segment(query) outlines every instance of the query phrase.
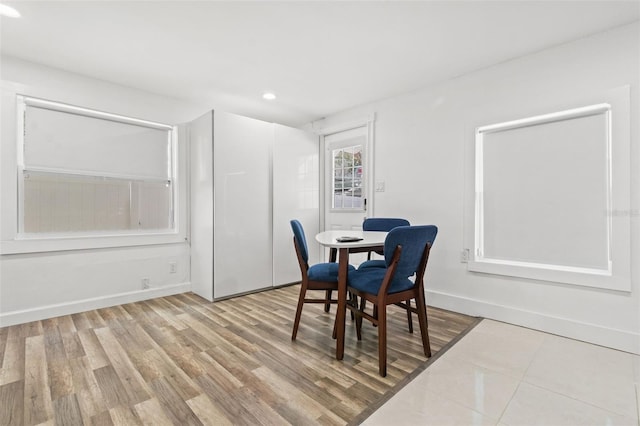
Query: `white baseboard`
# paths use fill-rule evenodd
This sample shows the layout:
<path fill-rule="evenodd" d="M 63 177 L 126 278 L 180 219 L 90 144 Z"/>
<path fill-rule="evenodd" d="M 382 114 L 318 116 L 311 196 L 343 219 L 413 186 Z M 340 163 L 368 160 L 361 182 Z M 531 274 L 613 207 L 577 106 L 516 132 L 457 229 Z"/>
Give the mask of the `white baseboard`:
<path fill-rule="evenodd" d="M 426 291 L 427 303 L 432 306 L 474 316 L 479 316 L 542 331 L 631 353 L 640 354 L 640 334 L 579 321 L 511 307 L 440 292 Z"/>
<path fill-rule="evenodd" d="M 156 298 L 191 291 L 191 282 L 172 285 L 104 296 L 58 304 L 39 307 L 25 310 L 6 312 L 0 313 L 0 327 L 2 327 L 66 315 L 102 308 Z"/>

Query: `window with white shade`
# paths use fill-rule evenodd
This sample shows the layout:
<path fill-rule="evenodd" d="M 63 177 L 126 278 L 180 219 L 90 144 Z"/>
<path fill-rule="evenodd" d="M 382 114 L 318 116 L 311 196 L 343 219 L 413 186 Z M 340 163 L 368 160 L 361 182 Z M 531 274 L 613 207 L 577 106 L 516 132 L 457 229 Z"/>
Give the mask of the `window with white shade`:
<path fill-rule="evenodd" d="M 608 272 L 610 267 L 609 243 L 611 218 L 605 213 L 611 210 L 610 203 L 610 105 L 602 104 L 534 118 L 528 121 L 481 128 L 478 131 L 478 222 L 477 257 L 505 262 L 515 262 Z"/>
<path fill-rule="evenodd" d="M 483 126 L 476 128 L 475 154 L 474 232 L 468 267 L 470 271 L 624 291 L 630 291 L 629 148 L 629 93 L 626 87 L 598 96 L 603 102 L 566 110 Z M 617 216 L 617 210 L 625 213 Z"/>
<path fill-rule="evenodd" d="M 26 236 L 130 234 L 168 232 L 175 230 L 174 217 L 175 183 L 174 160 L 174 128 L 168 125 L 126 117 L 28 97 L 19 97 L 19 111 L 23 129 L 18 161 L 19 173 L 19 233 Z"/>

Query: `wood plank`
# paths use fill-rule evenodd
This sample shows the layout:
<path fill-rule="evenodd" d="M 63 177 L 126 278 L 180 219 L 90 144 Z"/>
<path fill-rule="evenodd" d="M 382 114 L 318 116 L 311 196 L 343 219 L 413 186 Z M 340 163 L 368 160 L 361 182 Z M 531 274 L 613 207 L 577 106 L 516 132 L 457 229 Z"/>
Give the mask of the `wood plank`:
<path fill-rule="evenodd" d="M 244 385 L 246 385 L 253 382 L 254 378 L 251 371 L 261 365 L 258 361 L 247 356 L 243 352 L 236 349 L 235 352 L 229 352 L 226 348 L 216 347 L 206 352 L 209 355 L 220 365 L 228 371 L 238 380 Z"/>
<path fill-rule="evenodd" d="M 133 364 L 140 374 L 145 381 L 148 382 L 161 377 L 162 373 L 154 361 L 153 349 L 143 352 L 137 353 L 139 352 L 128 354 Z"/>
<path fill-rule="evenodd" d="M 176 392 L 182 400 L 188 400 L 202 393 L 197 388 L 197 386 L 184 371 L 172 362 L 170 358 L 154 350 L 146 352 L 148 362 L 153 364 L 160 374 Z M 158 376 L 150 381 L 158 380 Z"/>
<path fill-rule="evenodd" d="M 63 343 L 64 350 L 67 355 L 67 359 L 71 359 L 83 357 L 86 355 L 82 342 L 76 330 L 73 332 L 65 332 L 61 334 Z"/>
<path fill-rule="evenodd" d="M 47 370 L 49 378 L 50 394 L 53 401 L 61 397 L 74 393 L 73 378 L 70 365 L 68 360 L 64 359 L 62 360 L 57 360 L 51 361 L 47 360 Z"/>
<path fill-rule="evenodd" d="M 206 425 L 229 426 L 234 425 L 233 420 L 228 418 L 224 414 L 206 395 L 202 394 L 186 401 L 189 406 L 202 423 Z"/>
<path fill-rule="evenodd" d="M 6 384 L 0 386 L 0 425 L 19 425 L 24 424 L 24 381 L 17 381 Z"/>
<path fill-rule="evenodd" d="M 98 369 L 103 367 L 109 365 L 108 357 L 104 349 L 96 336 L 94 329 L 80 329 L 77 334 L 92 369 Z"/>
<path fill-rule="evenodd" d="M 131 316 L 143 326 L 146 325 L 152 325 L 159 328 L 164 328 L 170 326 L 169 322 L 155 311 L 152 308 L 147 301 L 145 301 L 132 304 L 123 305 L 123 307 Z"/>
<path fill-rule="evenodd" d="M 97 369 L 93 371 L 94 376 L 103 396 L 105 404 L 110 408 L 116 407 L 120 404 L 127 405 L 130 401 L 129 397 L 124 385 L 114 370 L 113 366 L 109 365 Z"/>
<path fill-rule="evenodd" d="M 25 338 L 20 336 L 19 329 L 18 327 L 7 327 L 7 337 L 2 364 L 0 370 L 0 385 L 22 380 L 24 379 L 25 357 Z"/>
<path fill-rule="evenodd" d="M 190 309 L 200 314 L 204 318 L 212 323 L 217 327 L 226 327 L 231 324 L 220 315 L 221 311 L 214 308 L 213 304 L 208 305 L 196 305 L 190 306 Z M 188 312 L 186 308 L 184 312 Z"/>
<path fill-rule="evenodd" d="M 162 407 L 165 413 L 171 420 L 174 424 L 181 425 L 202 425 L 202 423 L 191 409 L 170 384 L 162 377 L 152 381 L 150 384 Z"/>
<path fill-rule="evenodd" d="M 91 417 L 91 422 L 86 424 L 90 424 L 93 426 L 114 426 L 113 420 L 111 418 L 109 411 L 105 411 Z"/>
<path fill-rule="evenodd" d="M 108 410 L 105 400 L 93 371 L 90 363 L 87 357 L 71 359 L 70 363 L 73 380 L 73 385 L 84 424 L 91 424 L 93 417 Z"/>
<path fill-rule="evenodd" d="M 164 412 L 157 398 L 153 398 L 146 401 L 136 404 L 134 408 L 143 425 L 154 426 L 171 426 L 174 424 L 168 416 Z"/>
<path fill-rule="evenodd" d="M 27 323 L 21 324 L 17 326 L 20 330 L 19 335 L 24 338 L 29 337 L 41 335 L 44 333 L 42 321 L 34 321 Z"/>
<path fill-rule="evenodd" d="M 111 333 L 123 349 L 124 348 L 128 353 L 137 352 L 143 352 L 151 349 L 151 345 L 148 343 L 146 338 L 141 338 L 136 332 L 136 323 L 129 321 L 121 321 L 117 319 L 112 319 L 110 323 L 109 329 Z"/>
<path fill-rule="evenodd" d="M 110 328 L 103 328 L 95 330 L 96 335 L 102 346 L 105 350 L 114 370 L 122 382 L 127 385 L 124 389 L 128 397 L 129 402 L 133 404 L 149 399 L 152 392 L 140 374 L 136 369 L 124 350 L 115 337 Z"/>
<path fill-rule="evenodd" d="M 142 422 L 132 407 L 126 406 L 118 406 L 109 410 L 109 414 L 112 422 L 114 426 L 131 426 L 142 425 Z"/>
<path fill-rule="evenodd" d="M 44 336 L 33 336 L 25 339 L 25 373 L 24 396 L 24 416 L 25 424 L 32 425 L 41 423 L 53 418 L 53 409 L 48 379 L 45 340 Z"/>
<path fill-rule="evenodd" d="M 87 317 L 86 312 L 84 312 L 80 313 L 72 314 L 71 317 L 72 320 L 76 331 L 81 330 L 92 328 L 92 324 L 91 323 Z"/>
<path fill-rule="evenodd" d="M 4 328 L 0 328 L 0 369 L 2 366 L 2 361 L 4 358 L 4 356 L 8 340 L 8 335 L 10 328 L 11 327 L 2 327 Z"/>
<path fill-rule="evenodd" d="M 259 420 L 248 411 L 246 409 L 236 397 L 236 390 L 229 392 L 220 387 L 213 378 L 208 375 L 204 375 L 197 378 L 196 380 L 200 387 L 210 400 L 215 402 L 226 418 L 233 419 L 234 425 L 245 425 L 249 426 L 259 424 Z"/>
<path fill-rule="evenodd" d="M 73 334 L 77 332 L 72 316 L 68 315 L 67 316 L 63 316 L 58 318 L 58 328 L 61 334 Z"/>
<path fill-rule="evenodd" d="M 160 316 L 164 318 L 169 324 L 171 326 L 177 330 L 184 330 L 189 327 L 182 323 L 178 317 L 178 315 L 182 313 L 182 310 L 178 309 L 173 305 L 164 299 L 153 299 L 155 300 L 148 301 L 148 305 Z"/>
<path fill-rule="evenodd" d="M 243 387 L 238 390 L 238 398 L 242 404 L 252 415 L 260 420 L 262 424 L 274 425 L 285 424 L 286 420 L 272 407 L 278 404 L 273 403 L 274 398 L 264 398 L 266 394 L 256 394 L 253 389 Z"/>
<path fill-rule="evenodd" d="M 73 393 L 59 398 L 53 402 L 55 424 L 69 426 L 81 426 L 84 424 L 76 396 Z"/>
<path fill-rule="evenodd" d="M 109 307 L 105 308 L 97 309 L 96 311 L 106 326 L 111 326 L 111 322 L 113 321 L 117 321 L 119 317 L 118 316 L 118 310 L 113 307 Z"/>
<path fill-rule="evenodd" d="M 197 355 L 196 361 L 202 366 L 202 368 L 205 373 L 195 378 L 196 379 L 202 376 L 208 376 L 214 378 L 217 385 L 226 392 L 231 392 L 243 386 L 243 383 L 235 376 L 216 361 L 207 353 L 201 353 Z"/>
<path fill-rule="evenodd" d="M 95 328 L 93 329 L 104 327 L 107 325 L 100 315 L 98 311 L 96 310 L 85 312 L 87 320 L 91 325 L 91 328 Z"/>
<path fill-rule="evenodd" d="M 282 400 L 281 405 L 288 405 L 293 409 L 297 409 L 300 415 L 304 415 L 309 420 L 315 419 L 319 417 L 325 412 L 326 408 L 322 403 L 304 393 L 299 392 L 297 385 L 284 378 L 270 368 L 263 367 L 254 370 L 255 375 L 260 378 L 266 383 L 268 383 L 273 393 L 279 396 Z"/>

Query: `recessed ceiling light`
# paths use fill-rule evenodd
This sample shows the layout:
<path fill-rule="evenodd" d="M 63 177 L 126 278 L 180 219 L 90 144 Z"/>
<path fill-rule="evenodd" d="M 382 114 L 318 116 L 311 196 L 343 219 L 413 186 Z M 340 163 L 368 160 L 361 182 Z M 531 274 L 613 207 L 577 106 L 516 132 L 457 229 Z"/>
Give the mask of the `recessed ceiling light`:
<path fill-rule="evenodd" d="M 0 15 L 9 17 L 16 18 L 20 17 L 21 15 L 17 10 L 12 7 L 2 4 L 0 4 Z"/>
<path fill-rule="evenodd" d="M 274 100 L 276 99 L 276 95 L 275 94 L 270 92 L 267 92 L 263 94 L 263 98 L 266 100 Z"/>

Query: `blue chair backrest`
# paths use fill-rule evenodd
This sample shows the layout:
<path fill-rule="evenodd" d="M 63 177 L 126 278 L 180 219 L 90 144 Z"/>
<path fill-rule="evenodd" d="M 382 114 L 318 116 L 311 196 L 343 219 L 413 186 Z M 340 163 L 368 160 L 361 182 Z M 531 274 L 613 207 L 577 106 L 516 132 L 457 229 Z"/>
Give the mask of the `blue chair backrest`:
<path fill-rule="evenodd" d="M 308 261 L 308 251 L 306 239 L 304 231 L 302 225 L 299 221 L 294 219 L 290 221 L 291 226 L 294 235 L 298 243 L 301 256 L 306 264 Z"/>
<path fill-rule="evenodd" d="M 398 226 L 408 226 L 411 224 L 408 220 L 400 218 L 366 218 L 363 223 L 363 231 L 383 231 L 387 232 Z"/>
<path fill-rule="evenodd" d="M 406 278 L 410 277 L 416 273 L 419 267 L 425 247 L 429 243 L 433 245 L 439 228 L 434 225 L 424 225 L 422 226 L 402 226 L 392 229 L 386 237 L 384 246 L 385 260 L 387 268 L 390 264 L 395 250 L 398 245 L 402 246 L 402 251 L 395 274 L 395 278 Z"/>

